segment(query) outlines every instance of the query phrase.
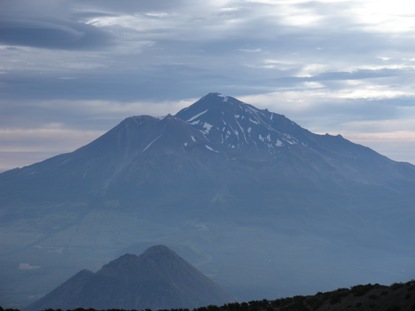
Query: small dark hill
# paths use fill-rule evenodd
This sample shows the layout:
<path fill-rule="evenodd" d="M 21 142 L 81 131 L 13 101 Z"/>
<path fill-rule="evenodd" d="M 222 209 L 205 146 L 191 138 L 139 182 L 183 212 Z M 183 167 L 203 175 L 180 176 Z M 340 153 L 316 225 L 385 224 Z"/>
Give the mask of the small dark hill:
<path fill-rule="evenodd" d="M 385 311 L 406 311 L 415 310 L 415 281 L 411 281 L 406 283 L 395 283 L 390 286 L 386 286 L 377 284 L 357 285 L 350 288 L 343 288 L 328 292 L 320 293 L 310 296 L 298 296 L 273 300 L 265 300 L 227 304 L 219 308 L 212 308 L 208 311 L 227 311 L 234 310 L 257 311 L 334 311 L 352 310 L 355 311 L 360 310 L 364 311 L 368 310 Z M 198 308 L 193 311 L 207 311 L 207 308 Z"/>
<path fill-rule="evenodd" d="M 102 269 L 95 273 L 85 270 L 81 271 L 44 297 L 30 305 L 26 310 L 41 310 L 50 308 L 65 309 L 83 308 L 106 309 L 141 309 L 194 308 L 212 304 L 219 305 L 232 301 L 231 297 L 221 288 L 170 249 L 161 245 L 149 248 L 139 256 L 128 254 L 124 255 L 102 267 Z"/>

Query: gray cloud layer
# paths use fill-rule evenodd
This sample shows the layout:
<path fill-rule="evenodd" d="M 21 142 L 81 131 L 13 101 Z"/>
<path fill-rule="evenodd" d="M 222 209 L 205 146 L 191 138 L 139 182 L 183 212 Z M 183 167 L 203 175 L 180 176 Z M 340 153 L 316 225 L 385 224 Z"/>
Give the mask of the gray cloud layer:
<path fill-rule="evenodd" d="M 61 129 L 96 132 L 108 129 L 121 119 L 131 114 L 153 113 L 160 115 L 175 112 L 182 104 L 180 100 L 197 98 L 212 90 L 247 99 L 251 103 L 282 113 L 314 131 L 337 133 L 368 144 L 401 160 L 415 161 L 408 153 L 415 140 L 415 129 L 411 122 L 415 120 L 414 81 L 415 62 L 413 42 L 415 30 L 415 11 L 402 0 L 364 1 L 321 0 L 317 1 L 219 0 L 204 2 L 177 0 L 166 1 L 48 0 L 0 0 L 0 130 L 26 128 L 49 129 L 51 124 L 60 124 Z M 381 143 L 369 135 L 374 132 L 386 139 Z M 4 168 L 14 164 L 0 164 Z M 397 140 L 401 149 L 396 151 Z"/>

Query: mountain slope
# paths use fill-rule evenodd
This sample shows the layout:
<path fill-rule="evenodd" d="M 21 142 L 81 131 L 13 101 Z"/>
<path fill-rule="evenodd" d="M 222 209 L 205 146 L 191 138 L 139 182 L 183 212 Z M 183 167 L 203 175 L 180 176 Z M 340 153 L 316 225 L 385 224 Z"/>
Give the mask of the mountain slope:
<path fill-rule="evenodd" d="M 245 104 L 233 98 L 211 93 L 173 117 L 169 115 L 161 119 L 145 116 L 127 118 L 116 127 L 93 142 L 71 153 L 60 155 L 40 163 L 0 174 L 0 206 L 19 206 L 19 210 L 3 209 L 8 218 L 13 218 L 14 213 L 21 212 L 22 204 L 26 201 L 43 208 L 52 204 L 87 205 L 91 206 L 102 205 L 109 200 L 130 209 L 131 202 L 150 201 L 156 196 L 166 202 L 172 200 L 179 192 L 205 189 L 207 197 L 231 185 L 241 185 L 241 178 L 247 178 L 246 186 L 250 187 L 252 182 L 281 185 L 304 186 L 313 190 L 317 188 L 336 187 L 340 190 L 349 187 L 371 186 L 380 187 L 392 187 L 397 191 L 411 187 L 415 178 L 414 166 L 404 163 L 394 162 L 366 147 L 354 144 L 340 136 L 318 135 L 309 132 L 283 116 Z"/>
<path fill-rule="evenodd" d="M 394 162 L 378 154 L 369 148 L 354 144 L 340 136 L 316 135 L 304 129 L 284 116 L 264 110 L 257 109 L 234 98 L 215 93 L 210 93 L 191 106 L 177 113 L 176 117 L 183 120 L 192 125 L 202 132 L 209 141 L 227 149 L 226 151 L 239 150 L 234 154 L 250 152 L 255 159 L 267 155 L 273 158 L 272 164 L 281 164 L 286 167 L 295 166 L 301 166 L 302 170 L 308 169 L 311 174 L 314 166 L 314 170 L 325 169 L 324 174 L 330 173 L 328 169 L 345 178 L 357 178 L 372 182 L 389 179 L 391 173 L 396 177 L 406 179 L 409 172 L 411 179 L 415 176 L 413 166 Z"/>
<path fill-rule="evenodd" d="M 351 142 L 341 136 L 319 135 L 310 132 L 282 115 L 259 109 L 231 97 L 210 93 L 177 114 L 159 118 L 140 116 L 128 118 L 91 143 L 77 150 L 23 168 L 0 173 L 0 301 L 21 301 L 49 290 L 82 268 L 97 269 L 106 261 L 125 253 L 143 251 L 143 245 L 164 243 L 185 250 L 201 270 L 232 289 L 243 300 L 268 296 L 297 294 L 298 290 L 307 291 L 368 282 L 391 283 L 414 272 L 412 262 L 415 252 L 412 245 L 415 193 L 415 168 L 412 164 L 395 162 L 366 147 Z M 41 267 L 33 270 L 17 270 L 21 263 L 25 267 Z M 371 261 L 372 256 L 377 258 L 376 265 Z"/>
<path fill-rule="evenodd" d="M 128 254 L 124 255 L 102 267 L 96 274 L 84 269 L 47 295 L 29 306 L 26 310 L 39 310 L 51 308 L 59 309 L 94 308 L 98 310 L 109 309 L 141 310 L 149 308 L 154 310 L 180 308 L 191 308 L 212 305 L 220 305 L 232 301 L 230 295 L 171 250 L 164 246 L 160 245 L 149 248 L 139 256 Z"/>

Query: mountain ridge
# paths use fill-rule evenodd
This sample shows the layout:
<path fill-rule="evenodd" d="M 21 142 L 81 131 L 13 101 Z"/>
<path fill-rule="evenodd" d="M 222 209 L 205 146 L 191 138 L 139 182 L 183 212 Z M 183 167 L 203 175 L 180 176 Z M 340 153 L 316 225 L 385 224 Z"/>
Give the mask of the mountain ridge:
<path fill-rule="evenodd" d="M 174 252 L 164 245 L 158 245 L 150 248 L 140 255 L 125 254 L 103 266 L 96 274 L 88 270 L 82 270 L 42 298 L 28 306 L 24 311 L 47 309 L 72 309 L 79 308 L 140 310 L 153 309 L 195 308 L 210 305 L 220 305 L 234 301 L 231 296 Z"/>
<path fill-rule="evenodd" d="M 385 169 L 394 166 L 404 165 L 380 155 L 371 149 L 348 141 L 341 136 L 321 135 L 314 134 L 302 128 L 292 121 L 281 115 L 258 109 L 242 102 L 232 97 L 224 96 L 218 93 L 209 93 L 191 106 L 180 111 L 175 116 L 169 115 L 162 118 L 157 118 L 149 116 L 135 116 L 127 118 L 107 133 L 90 143 L 70 153 L 57 156 L 45 161 L 55 161 L 54 165 L 56 169 L 64 165 L 68 166 L 71 162 L 80 161 L 85 154 L 92 153 L 95 159 L 103 158 L 101 162 L 110 163 L 116 167 L 109 168 L 117 173 L 128 168 L 135 158 L 144 157 L 144 153 L 163 152 L 176 152 L 183 156 L 184 152 L 198 151 L 201 155 L 203 151 L 217 154 L 228 159 L 241 154 L 251 160 L 255 159 L 274 160 L 296 160 L 291 149 L 296 148 L 295 152 L 302 152 L 306 156 L 319 157 L 325 165 L 330 165 L 331 159 L 322 159 L 321 152 L 327 153 L 331 157 L 342 157 L 342 161 L 356 161 L 356 154 L 361 157 L 376 157 L 376 161 Z M 35 174 L 41 172 L 31 168 L 41 168 L 44 161 L 30 166 L 12 171 L 16 174 Z M 88 174 L 88 167 L 93 165 L 86 160 L 84 175 Z M 414 166 L 406 163 L 404 168 L 413 170 Z M 226 120 L 220 116 L 224 113 L 223 109 L 227 109 Z M 217 125 L 210 121 L 212 117 L 216 120 Z M 374 164 L 368 161 L 368 165 Z"/>

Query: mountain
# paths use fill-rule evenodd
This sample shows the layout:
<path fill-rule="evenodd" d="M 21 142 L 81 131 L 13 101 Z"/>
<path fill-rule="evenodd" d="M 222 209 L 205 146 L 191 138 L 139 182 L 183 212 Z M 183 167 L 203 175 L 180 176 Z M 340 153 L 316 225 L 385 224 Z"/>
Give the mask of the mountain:
<path fill-rule="evenodd" d="M 147 116 L 129 117 L 99 138 L 75 151 L 57 156 L 29 166 L 4 172 L 0 177 L 0 303 L 5 306 L 26 303 L 47 292 L 82 268 L 97 269 L 104 263 L 127 252 L 140 253 L 149 245 L 168 244 L 188 255 L 197 268 L 231 290 L 242 300 L 291 295 L 367 282 L 390 283 L 414 276 L 413 259 L 415 252 L 412 245 L 415 193 L 415 167 L 408 163 L 395 162 L 364 146 L 356 144 L 340 136 L 314 134 L 284 116 L 246 104 L 232 97 L 211 93 L 176 114 L 158 118 Z"/>
<path fill-rule="evenodd" d="M 309 132 L 283 116 L 245 104 L 232 97 L 226 97 L 216 93 L 210 93 L 194 104 L 173 116 L 169 115 L 161 119 L 148 116 L 129 117 L 106 134 L 89 144 L 71 153 L 61 155 L 33 165 L 1 174 L 0 185 L 3 190 L 0 197 L 0 203 L 8 218 L 13 218 L 14 213 L 22 213 L 22 202 L 29 202 L 27 213 L 33 212 L 33 205 L 46 206 L 53 204 L 74 204 L 100 205 L 109 200 L 124 207 L 136 208 L 136 202 L 150 200 L 153 205 L 155 196 L 162 198 L 168 195 L 176 197 L 179 192 L 206 189 L 208 197 L 222 188 L 241 184 L 240 177 L 269 184 L 313 187 L 312 183 L 319 188 L 369 185 L 399 189 L 412 185 L 415 177 L 414 165 L 394 162 L 366 147 L 352 143 L 340 136 L 318 135 Z M 19 206 L 18 210 L 11 209 L 12 206 Z"/>
<path fill-rule="evenodd" d="M 150 309 L 157 310 L 162 309 L 193 308 L 211 305 L 222 305 L 233 301 L 230 295 L 174 252 L 164 245 L 152 246 L 139 256 L 126 254 L 105 265 L 96 273 L 86 270 L 82 270 L 44 297 L 30 305 L 26 310 L 42 310 L 52 308 L 57 309 L 94 308 L 98 310 L 111 309 L 139 310 Z"/>

